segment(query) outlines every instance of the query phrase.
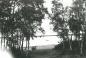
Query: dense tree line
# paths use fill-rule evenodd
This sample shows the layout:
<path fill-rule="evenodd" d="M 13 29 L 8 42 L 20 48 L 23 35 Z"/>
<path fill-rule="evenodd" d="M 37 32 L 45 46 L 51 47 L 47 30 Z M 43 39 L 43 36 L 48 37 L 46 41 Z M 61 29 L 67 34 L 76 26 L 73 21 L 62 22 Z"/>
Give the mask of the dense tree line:
<path fill-rule="evenodd" d="M 12 49 L 12 53 L 13 51 L 15 55 L 17 52 L 15 54 L 15 49 L 16 51 L 20 51 L 19 53 L 21 52 L 20 48 L 23 49 L 23 41 L 25 40 L 27 45 L 26 46 L 28 47 L 25 47 L 29 49 L 29 41 L 31 37 L 32 39 L 34 35 L 35 36 L 37 30 L 40 30 L 42 32 L 44 31 L 41 26 L 42 20 L 44 17 L 47 9 L 46 8 L 45 9 L 43 5 L 44 1 L 42 0 L 0 0 L 0 31 L 2 36 L 1 38 L 5 40 L 6 40 L 7 47 L 8 46 Z"/>
<path fill-rule="evenodd" d="M 0 0 L 0 28 L 2 36 L 6 36 L 10 37 L 10 40 L 12 40 L 14 36 L 19 35 L 15 33 L 19 32 L 18 33 L 20 32 L 22 34 L 18 34 L 25 37 L 26 37 L 27 41 L 30 40 L 30 37 L 33 37 L 35 34 L 37 30 L 39 30 L 43 32 L 43 29 L 41 27 L 42 19 L 43 19 L 45 14 L 46 8 L 45 9 L 43 5 L 44 1 L 42 0 L 23 0 L 25 1 L 21 0 Z"/>
<path fill-rule="evenodd" d="M 86 14 L 85 13 L 86 9 L 85 0 L 75 0 L 73 1 L 73 5 L 70 7 L 64 7 L 64 5 L 60 2 L 56 0 L 53 0 L 52 4 L 53 4 L 52 12 L 53 14 L 52 19 L 52 23 L 54 27 L 53 31 L 54 29 L 55 33 L 56 31 L 58 35 L 60 35 L 61 40 L 62 38 L 62 43 L 61 41 L 60 45 L 57 45 L 58 49 L 60 47 L 62 47 L 64 51 L 65 49 L 68 50 L 73 51 L 74 50 L 79 50 L 77 51 L 76 52 L 80 51 L 78 52 L 81 54 L 83 54 L 83 51 L 85 51 L 86 39 L 86 35 L 85 37 L 86 33 L 86 23 L 85 25 L 86 21 L 85 23 L 86 19 Z M 76 45 L 76 49 L 75 47 Z"/>

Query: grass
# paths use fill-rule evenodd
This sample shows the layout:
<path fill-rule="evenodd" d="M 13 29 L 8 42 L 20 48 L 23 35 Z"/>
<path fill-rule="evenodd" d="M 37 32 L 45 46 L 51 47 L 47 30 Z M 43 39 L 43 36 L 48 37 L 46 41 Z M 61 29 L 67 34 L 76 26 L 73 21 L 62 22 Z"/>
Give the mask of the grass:
<path fill-rule="evenodd" d="M 86 56 L 76 55 L 66 55 L 68 54 L 64 55 L 61 55 L 61 51 L 57 50 L 59 51 L 53 50 L 37 50 L 32 52 L 32 57 L 30 58 L 86 58 Z"/>

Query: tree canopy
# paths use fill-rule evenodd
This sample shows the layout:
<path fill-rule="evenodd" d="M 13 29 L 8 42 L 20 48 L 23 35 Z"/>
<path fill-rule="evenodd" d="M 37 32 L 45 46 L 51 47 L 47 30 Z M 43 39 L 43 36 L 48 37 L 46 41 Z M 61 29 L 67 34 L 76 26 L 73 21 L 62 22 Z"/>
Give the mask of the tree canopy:
<path fill-rule="evenodd" d="M 85 34 L 86 25 L 85 22 L 86 21 L 85 18 L 86 20 L 85 14 L 86 16 L 85 12 L 86 8 L 85 9 L 86 5 L 84 4 L 86 4 L 84 0 L 75 0 L 73 1 L 73 5 L 70 7 L 62 7 L 64 6 L 61 2 L 57 0 L 53 0 L 53 4 L 52 2 L 53 5 L 52 10 L 53 8 L 52 13 L 53 13 L 52 16 L 53 14 L 52 19 L 52 23 L 54 27 L 53 29 L 56 33 L 57 31 L 57 35 L 58 33 L 59 35 L 63 40 L 61 44 L 61 46 L 63 42 L 63 47 L 65 48 L 69 42 L 69 46 L 68 44 L 70 50 L 72 50 L 73 49 L 74 51 L 73 46 L 73 42 L 76 43 L 72 40 L 77 40 L 79 47 L 78 49 L 81 49 L 79 50 L 81 55 L 82 53 L 83 55 L 83 51 L 85 44 L 85 37 L 86 39 Z"/>
<path fill-rule="evenodd" d="M 44 18 L 45 14 L 46 7 L 45 9 L 43 5 L 44 1 L 42 0 L 0 0 L 0 29 L 3 36 L 7 36 L 7 38 L 10 37 L 15 40 L 17 38 L 12 38 L 16 36 L 16 31 L 20 30 L 21 34 L 25 35 L 23 36 L 27 38 L 27 40 L 30 40 L 30 37 L 33 37 L 36 33 L 37 30 L 39 30 L 43 32 L 44 31 L 41 26 L 42 20 Z"/>

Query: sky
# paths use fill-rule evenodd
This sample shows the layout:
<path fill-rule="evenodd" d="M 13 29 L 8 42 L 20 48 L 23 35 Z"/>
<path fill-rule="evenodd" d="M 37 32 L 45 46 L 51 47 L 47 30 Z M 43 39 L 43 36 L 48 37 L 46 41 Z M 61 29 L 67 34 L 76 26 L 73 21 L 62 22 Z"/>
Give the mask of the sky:
<path fill-rule="evenodd" d="M 61 40 L 61 39 L 55 36 L 50 36 L 52 37 L 43 37 L 39 38 L 41 37 L 36 38 L 35 37 L 33 41 L 31 38 L 30 42 L 30 46 L 36 46 L 49 45 L 54 45 L 58 44 Z M 56 35 L 57 33 L 53 31 L 53 27 L 54 26 L 50 25 L 50 19 L 46 16 L 44 20 L 43 21 L 42 26 L 44 29 L 46 33 L 44 34 L 47 35 Z M 44 6 L 48 9 L 49 13 L 52 13 L 51 9 L 52 7 L 52 3 L 51 5 L 52 1 L 51 3 L 52 0 L 45 0 L 46 3 L 44 3 Z M 73 5 L 72 4 L 72 0 L 61 0 L 62 4 L 63 2 L 64 7 L 69 6 Z M 39 33 L 37 33 L 37 35 L 42 35 Z"/>

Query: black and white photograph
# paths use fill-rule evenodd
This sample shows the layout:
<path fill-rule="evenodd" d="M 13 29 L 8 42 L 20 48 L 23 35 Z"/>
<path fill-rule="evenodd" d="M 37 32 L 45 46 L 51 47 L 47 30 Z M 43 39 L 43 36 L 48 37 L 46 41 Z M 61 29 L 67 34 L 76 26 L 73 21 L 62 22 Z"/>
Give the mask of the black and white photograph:
<path fill-rule="evenodd" d="M 86 58 L 86 0 L 0 0 L 0 58 Z"/>

